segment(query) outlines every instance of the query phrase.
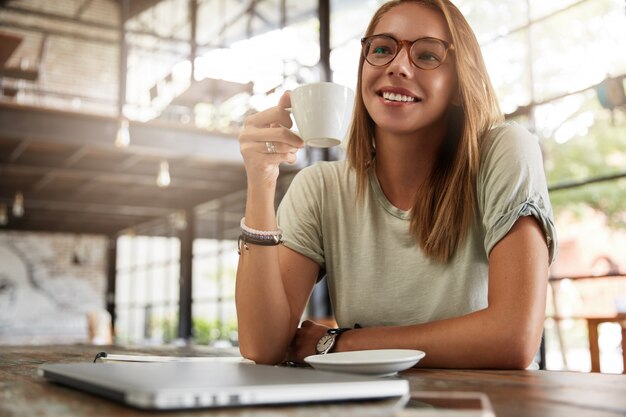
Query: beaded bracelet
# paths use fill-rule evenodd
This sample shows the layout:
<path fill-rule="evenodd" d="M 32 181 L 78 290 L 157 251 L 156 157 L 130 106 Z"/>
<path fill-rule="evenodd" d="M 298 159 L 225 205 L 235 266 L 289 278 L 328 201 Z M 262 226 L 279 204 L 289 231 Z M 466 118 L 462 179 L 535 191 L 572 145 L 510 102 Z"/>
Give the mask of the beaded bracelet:
<path fill-rule="evenodd" d="M 273 236 L 282 236 L 282 230 L 278 229 L 273 231 L 267 231 L 259 230 L 248 227 L 245 223 L 245 217 L 243 217 L 240 222 L 240 226 L 243 234 L 249 237 L 251 237 L 266 240 L 273 240 Z"/>
<path fill-rule="evenodd" d="M 240 225 L 242 233 L 238 240 L 238 253 L 240 256 L 242 245 L 244 249 L 248 250 L 247 243 L 264 246 L 274 246 L 280 244 L 282 241 L 282 230 L 278 229 L 274 231 L 264 231 L 251 228 L 245 225 L 245 216 L 241 220 Z"/>

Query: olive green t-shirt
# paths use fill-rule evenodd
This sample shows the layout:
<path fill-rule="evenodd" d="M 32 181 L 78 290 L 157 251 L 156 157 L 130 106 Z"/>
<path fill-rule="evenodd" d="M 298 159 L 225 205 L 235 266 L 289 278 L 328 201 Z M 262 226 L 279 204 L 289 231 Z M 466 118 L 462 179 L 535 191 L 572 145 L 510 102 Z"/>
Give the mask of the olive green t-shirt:
<path fill-rule="evenodd" d="M 479 172 L 477 176 L 476 216 L 466 239 L 447 263 L 439 263 L 426 257 L 409 232 L 410 212 L 395 208 L 385 196 L 373 170 L 369 170 L 369 186 L 363 202 L 356 199 L 356 175 L 345 161 L 321 162 L 304 169 L 295 177 L 278 209 L 278 223 L 283 232 L 284 245 L 315 261 L 326 273 L 333 310 L 340 327 L 352 327 L 356 322 L 365 327 L 416 324 L 464 315 L 487 307 L 488 255 L 493 248 L 508 232 L 520 216 L 534 216 L 542 227 L 548 243 L 551 262 L 555 257 L 556 235 L 538 140 L 525 129 L 515 124 L 505 124 L 490 131 L 482 142 Z"/>

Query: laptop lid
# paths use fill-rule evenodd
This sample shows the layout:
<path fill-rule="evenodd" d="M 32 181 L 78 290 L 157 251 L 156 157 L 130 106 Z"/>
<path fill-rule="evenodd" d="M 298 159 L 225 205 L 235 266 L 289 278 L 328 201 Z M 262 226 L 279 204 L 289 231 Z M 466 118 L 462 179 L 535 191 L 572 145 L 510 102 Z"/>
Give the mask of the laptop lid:
<path fill-rule="evenodd" d="M 179 409 L 315 402 L 324 402 L 395 397 L 407 395 L 409 391 L 408 381 L 400 378 L 378 378 L 320 371 L 307 368 L 294 368 L 227 362 L 122 363 L 96 363 L 48 364 L 40 367 L 40 374 L 48 380 L 118 401 L 141 409 Z"/>

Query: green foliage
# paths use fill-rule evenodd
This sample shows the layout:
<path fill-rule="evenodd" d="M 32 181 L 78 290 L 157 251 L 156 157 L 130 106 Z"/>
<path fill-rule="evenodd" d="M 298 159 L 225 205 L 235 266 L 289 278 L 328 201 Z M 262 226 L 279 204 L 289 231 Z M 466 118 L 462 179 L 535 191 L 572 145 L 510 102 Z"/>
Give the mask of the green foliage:
<path fill-rule="evenodd" d="M 622 173 L 626 174 L 626 112 L 617 110 L 613 113 L 600 107 L 594 95 L 590 95 L 577 111 L 552 132 L 545 131 L 549 136 L 541 142 L 546 161 L 545 165 L 548 184 L 553 185 L 580 181 Z M 619 179 L 589 184 L 575 188 L 553 191 L 550 195 L 556 217 L 565 210 L 581 217 L 585 206 L 602 212 L 606 215 L 609 226 L 626 229 L 626 178 Z M 563 143 L 558 143 L 553 136 L 565 123 L 577 123 L 577 118 L 584 114 L 588 118 L 593 116 L 593 125 L 581 129 L 570 139 Z"/>
<path fill-rule="evenodd" d="M 161 333 L 160 334 L 164 343 L 170 343 L 175 340 L 178 336 L 178 325 L 179 319 L 177 315 L 172 317 L 154 318 L 150 326 L 152 330 L 150 331 L 157 334 Z"/>
<path fill-rule="evenodd" d="M 207 345 L 219 340 L 225 340 L 237 345 L 237 322 L 233 320 L 223 323 L 218 320 L 214 320 L 210 321 L 202 318 L 193 318 L 193 334 L 195 343 Z"/>

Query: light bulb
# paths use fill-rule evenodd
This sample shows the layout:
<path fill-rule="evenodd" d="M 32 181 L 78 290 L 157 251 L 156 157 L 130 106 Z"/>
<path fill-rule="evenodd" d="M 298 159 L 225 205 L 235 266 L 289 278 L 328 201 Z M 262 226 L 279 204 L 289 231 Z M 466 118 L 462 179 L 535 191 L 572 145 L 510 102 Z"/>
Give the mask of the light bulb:
<path fill-rule="evenodd" d="M 158 186 L 164 188 L 169 186 L 171 181 L 169 170 L 169 165 L 167 161 L 162 161 L 160 164 L 160 168 L 158 174 L 156 182 Z"/>
<path fill-rule="evenodd" d="M 119 129 L 118 129 L 115 141 L 115 146 L 119 148 L 124 148 L 129 146 L 130 142 L 129 122 L 125 119 L 121 119 L 120 124 Z"/>
<path fill-rule="evenodd" d="M 23 201 L 24 203 L 23 195 L 21 192 L 17 192 L 15 195 L 14 201 L 12 209 L 13 216 L 18 218 L 23 216 L 24 214 L 24 206 Z"/>
<path fill-rule="evenodd" d="M 8 224 L 8 213 L 7 206 L 5 203 L 1 203 L 0 206 L 0 226 L 4 226 Z"/>

